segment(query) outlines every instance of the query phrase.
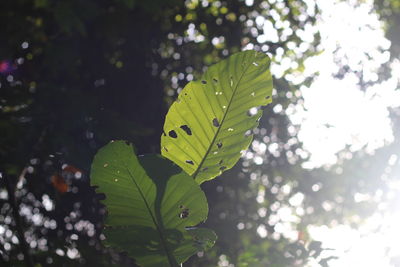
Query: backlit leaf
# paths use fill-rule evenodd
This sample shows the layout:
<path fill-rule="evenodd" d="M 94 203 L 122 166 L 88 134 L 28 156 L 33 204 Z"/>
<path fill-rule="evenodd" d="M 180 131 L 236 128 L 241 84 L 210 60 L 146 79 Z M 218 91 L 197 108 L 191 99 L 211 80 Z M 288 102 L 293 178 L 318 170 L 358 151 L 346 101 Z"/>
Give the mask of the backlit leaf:
<path fill-rule="evenodd" d="M 149 155 L 137 157 L 133 146 L 123 141 L 114 141 L 102 148 L 96 155 L 92 166 L 91 177 L 91 184 L 98 186 L 97 192 L 104 193 L 107 197 L 101 202 L 106 206 L 108 213 L 105 232 L 106 243 L 120 251 L 126 251 L 140 266 L 177 266 L 195 253 L 209 248 L 214 244 L 216 236 L 211 230 L 192 227 L 206 220 L 208 212 L 208 206 L 206 198 L 199 186 L 192 178 L 171 162 L 159 155 Z"/>
<path fill-rule="evenodd" d="M 272 79 L 269 70 L 270 60 L 265 54 L 253 51 L 244 51 L 236 54 L 210 67 L 199 80 L 190 82 L 182 91 L 169 109 L 164 126 L 164 133 L 161 138 L 162 155 L 172 160 L 195 179 L 199 184 L 215 177 L 224 171 L 233 167 L 240 157 L 240 151 L 247 149 L 252 139 L 251 130 L 258 126 L 258 122 L 262 114 L 262 110 L 256 110 L 254 114 L 248 113 L 250 109 L 271 103 L 272 85 Z"/>

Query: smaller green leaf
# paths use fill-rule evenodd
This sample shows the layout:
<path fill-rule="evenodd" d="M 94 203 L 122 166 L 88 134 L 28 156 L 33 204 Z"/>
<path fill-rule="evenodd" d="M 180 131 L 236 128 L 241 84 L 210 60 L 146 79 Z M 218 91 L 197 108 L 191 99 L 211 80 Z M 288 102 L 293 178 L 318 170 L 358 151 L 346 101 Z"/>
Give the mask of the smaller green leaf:
<path fill-rule="evenodd" d="M 92 184 L 98 186 L 97 192 L 105 193 L 106 198 L 101 202 L 107 206 L 108 214 L 104 233 L 106 237 L 106 243 L 120 251 L 126 251 L 140 266 L 177 266 L 195 253 L 206 249 L 212 246 L 216 239 L 215 233 L 208 229 L 195 228 L 191 227 L 205 221 L 208 213 L 208 206 L 206 198 L 199 186 L 192 178 L 171 162 L 159 155 L 136 156 L 134 147 L 129 143 L 122 141 L 115 141 L 102 148 L 96 155 L 92 166 L 91 179 Z"/>

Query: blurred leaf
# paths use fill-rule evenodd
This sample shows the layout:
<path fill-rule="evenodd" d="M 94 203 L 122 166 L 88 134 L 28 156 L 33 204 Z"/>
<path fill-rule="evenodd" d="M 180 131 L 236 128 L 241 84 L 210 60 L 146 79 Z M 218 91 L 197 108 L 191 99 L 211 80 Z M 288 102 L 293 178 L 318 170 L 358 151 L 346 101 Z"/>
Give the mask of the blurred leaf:
<path fill-rule="evenodd" d="M 161 139 L 162 155 L 172 160 L 187 172 L 200 184 L 217 176 L 225 170 L 233 167 L 240 157 L 240 151 L 247 149 L 252 139 L 252 135 L 246 135 L 246 132 L 258 126 L 258 121 L 262 114 L 262 109 L 253 116 L 247 114 L 251 108 L 271 103 L 272 79 L 269 71 L 270 59 L 264 54 L 253 51 L 244 51 L 236 54 L 210 67 L 199 80 L 190 82 L 183 90 L 168 112 L 164 126 L 164 134 Z"/>
<path fill-rule="evenodd" d="M 35 0 L 34 3 L 35 8 L 44 8 L 48 7 L 48 1 L 46 0 Z"/>
<path fill-rule="evenodd" d="M 63 194 L 64 193 L 68 192 L 69 188 L 68 184 L 65 181 L 63 177 L 58 174 L 53 174 L 55 175 L 51 176 L 51 182 L 55 189 L 59 192 Z"/>
<path fill-rule="evenodd" d="M 176 266 L 195 253 L 211 247 L 215 241 L 216 235 L 209 229 L 185 228 L 199 224 L 206 219 L 208 212 L 208 205 L 204 193 L 192 178 L 171 162 L 158 155 L 148 155 L 137 158 L 134 147 L 125 141 L 114 141 L 102 148 L 96 155 L 93 163 L 91 176 L 92 184 L 98 186 L 98 192 L 106 193 L 106 199 L 102 201 L 108 209 L 105 232 L 107 244 L 121 251 L 125 251 L 137 261 L 141 266 Z"/>

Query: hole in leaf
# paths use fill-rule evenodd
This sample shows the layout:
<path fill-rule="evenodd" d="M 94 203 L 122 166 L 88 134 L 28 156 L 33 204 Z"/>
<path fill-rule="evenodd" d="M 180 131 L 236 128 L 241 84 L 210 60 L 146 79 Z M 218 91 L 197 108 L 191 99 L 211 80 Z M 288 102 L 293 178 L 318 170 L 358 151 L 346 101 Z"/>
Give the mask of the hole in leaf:
<path fill-rule="evenodd" d="M 166 134 L 163 130 L 163 135 L 166 136 Z"/>
<path fill-rule="evenodd" d="M 190 209 L 186 208 L 182 210 L 179 215 L 179 218 L 183 219 L 188 217 L 189 215 L 189 210 Z"/>
<path fill-rule="evenodd" d="M 269 99 L 270 97 L 271 96 L 266 96 L 265 99 Z"/>
<path fill-rule="evenodd" d="M 163 148 L 167 153 L 168 151 L 167 147 L 163 147 Z"/>
<path fill-rule="evenodd" d="M 181 128 L 181 129 L 185 131 L 188 135 L 192 135 L 192 132 L 190 128 L 186 125 L 183 125 L 179 127 Z"/>
<path fill-rule="evenodd" d="M 226 169 L 226 166 L 221 166 L 220 169 L 222 171 Z"/>
<path fill-rule="evenodd" d="M 216 146 L 220 149 L 223 145 L 222 142 L 220 142 L 216 144 L 218 145 Z"/>
<path fill-rule="evenodd" d="M 170 132 L 168 133 L 170 137 L 175 138 L 177 138 L 177 134 L 174 130 L 170 130 L 172 131 L 168 131 Z"/>
<path fill-rule="evenodd" d="M 233 81 L 233 77 L 231 75 L 230 80 L 230 86 L 232 87 L 234 82 Z"/>
<path fill-rule="evenodd" d="M 223 161 L 222 159 L 221 159 L 218 164 L 221 165 L 222 165 Z"/>
<path fill-rule="evenodd" d="M 247 130 L 244 135 L 245 136 L 247 137 L 251 135 L 252 133 L 252 131 L 251 130 Z"/>
<path fill-rule="evenodd" d="M 247 113 L 248 116 L 251 117 L 257 114 L 258 113 L 258 109 L 256 107 L 252 107 L 254 108 L 249 109 Z"/>
<path fill-rule="evenodd" d="M 220 125 L 217 118 L 214 118 L 212 122 L 214 123 L 212 124 L 216 127 L 219 127 Z"/>
<path fill-rule="evenodd" d="M 255 92 L 252 92 L 250 95 L 254 97 L 255 96 Z"/>
<path fill-rule="evenodd" d="M 219 81 L 215 78 L 213 78 L 213 81 L 216 83 Z"/>
<path fill-rule="evenodd" d="M 203 80 L 202 81 L 201 80 L 202 84 L 207 84 L 207 81 Z"/>
<path fill-rule="evenodd" d="M 251 63 L 255 66 L 259 66 L 259 64 L 255 62 Z"/>
<path fill-rule="evenodd" d="M 230 132 L 234 131 L 234 129 L 232 128 L 228 128 L 229 133 Z"/>
<path fill-rule="evenodd" d="M 194 162 L 191 160 L 186 160 L 186 164 L 187 163 L 191 165 L 194 165 Z"/>

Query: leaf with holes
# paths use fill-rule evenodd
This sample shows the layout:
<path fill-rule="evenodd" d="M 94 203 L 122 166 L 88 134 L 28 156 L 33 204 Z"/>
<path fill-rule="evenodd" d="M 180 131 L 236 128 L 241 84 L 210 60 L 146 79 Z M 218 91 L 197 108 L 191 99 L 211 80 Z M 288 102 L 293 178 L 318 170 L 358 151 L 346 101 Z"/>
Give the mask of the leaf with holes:
<path fill-rule="evenodd" d="M 122 141 L 114 141 L 104 147 L 96 154 L 91 171 L 91 184 L 97 186 L 97 192 L 104 193 L 106 197 L 102 202 L 106 207 L 108 212 L 104 233 L 106 237 L 106 244 L 115 248 L 119 251 L 126 251 L 140 266 L 177 266 L 196 252 L 205 250 L 214 244 L 216 237 L 214 232 L 208 229 L 192 227 L 206 220 L 208 212 L 208 205 L 205 195 L 196 182 L 176 165 L 159 155 L 136 156 L 134 147 L 129 143 Z"/>
<path fill-rule="evenodd" d="M 191 82 L 184 88 L 170 108 L 165 121 L 163 134 L 161 138 L 162 155 L 172 160 L 195 179 L 199 184 L 215 177 L 224 171 L 233 167 L 240 157 L 240 151 L 247 149 L 252 139 L 251 130 L 258 126 L 258 122 L 262 114 L 260 107 L 271 102 L 272 86 L 272 78 L 269 70 L 270 60 L 265 54 L 253 51 L 244 51 L 236 54 L 210 67 L 203 75 L 200 80 Z"/>

